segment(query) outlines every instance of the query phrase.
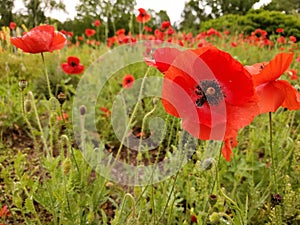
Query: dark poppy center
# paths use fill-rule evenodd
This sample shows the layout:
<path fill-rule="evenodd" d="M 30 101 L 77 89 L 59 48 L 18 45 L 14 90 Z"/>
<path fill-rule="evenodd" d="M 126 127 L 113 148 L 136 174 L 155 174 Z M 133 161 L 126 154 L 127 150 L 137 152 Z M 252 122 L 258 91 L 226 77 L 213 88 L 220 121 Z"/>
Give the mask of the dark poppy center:
<path fill-rule="evenodd" d="M 126 81 L 127 85 L 128 84 L 132 82 L 132 79 L 128 78 Z"/>
<path fill-rule="evenodd" d="M 72 61 L 70 65 L 73 67 L 77 66 L 77 63 L 73 61 Z"/>
<path fill-rule="evenodd" d="M 201 107 L 206 102 L 208 102 L 209 105 L 218 105 L 224 98 L 221 88 L 217 81 L 213 80 L 204 80 L 197 85 L 195 89 L 195 93 L 197 96 L 198 97 L 195 102 L 196 106 Z"/>

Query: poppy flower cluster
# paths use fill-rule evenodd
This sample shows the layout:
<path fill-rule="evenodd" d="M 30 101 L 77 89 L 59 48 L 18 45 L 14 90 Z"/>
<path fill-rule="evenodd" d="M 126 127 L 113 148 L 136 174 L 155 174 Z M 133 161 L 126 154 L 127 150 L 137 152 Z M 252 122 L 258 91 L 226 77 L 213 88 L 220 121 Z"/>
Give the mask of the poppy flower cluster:
<path fill-rule="evenodd" d="M 223 140 L 224 142 L 222 153 L 225 159 L 229 162 L 232 155 L 232 150 L 237 144 L 237 136 L 240 129 L 250 124 L 255 117 L 261 113 L 272 112 L 276 111 L 278 107 L 282 106 L 291 110 L 300 109 L 300 94 L 287 81 L 277 80 L 287 69 L 291 62 L 293 55 L 286 53 L 280 54 L 263 68 L 256 65 L 245 67 L 229 54 L 214 47 L 204 47 L 197 49 L 192 49 L 181 51 L 174 48 L 161 48 L 156 50 L 153 55 L 154 60 L 146 60 L 147 64 L 155 67 L 164 74 L 164 80 L 162 90 L 162 103 L 166 112 L 176 117 L 181 118 L 182 124 L 182 128 L 198 139 L 205 140 Z"/>
<path fill-rule="evenodd" d="M 12 37 L 10 40 L 12 44 L 18 48 L 22 49 L 24 52 L 31 53 L 36 54 L 34 53 L 50 52 L 64 48 L 67 42 L 65 35 L 61 32 L 55 31 L 54 26 L 48 25 L 43 25 L 35 27 L 21 37 Z"/>
<path fill-rule="evenodd" d="M 61 64 L 61 67 L 64 72 L 68 74 L 78 74 L 82 73 L 84 69 L 84 65 L 80 64 L 80 59 L 78 57 L 74 56 L 70 56 L 67 58 L 67 62 Z"/>

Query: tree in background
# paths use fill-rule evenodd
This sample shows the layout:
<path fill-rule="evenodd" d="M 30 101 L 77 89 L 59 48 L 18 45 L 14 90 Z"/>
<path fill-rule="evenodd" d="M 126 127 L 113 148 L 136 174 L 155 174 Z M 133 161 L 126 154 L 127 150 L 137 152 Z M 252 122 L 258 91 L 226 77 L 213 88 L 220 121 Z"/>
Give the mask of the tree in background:
<path fill-rule="evenodd" d="M 272 11 L 283 11 L 286 13 L 291 14 L 296 13 L 300 13 L 300 1 L 298 0 L 272 0 L 270 3 L 265 6 L 264 5 L 264 9 Z"/>
<path fill-rule="evenodd" d="M 257 2 L 260 0 L 202 0 L 190 0 L 185 3 L 185 7 L 182 14 L 182 21 L 180 27 L 185 29 L 187 31 L 198 31 L 201 25 L 200 26 L 200 22 L 219 17 L 223 15 L 230 14 L 238 14 L 243 15 L 247 13 L 253 6 Z"/>
<path fill-rule="evenodd" d="M 26 9 L 26 13 L 25 20 L 28 27 L 33 27 L 45 22 L 46 18 L 45 11 L 52 11 L 55 9 L 61 10 L 65 11 L 65 5 L 62 0 L 56 1 L 58 0 L 23 0 Z"/>
<path fill-rule="evenodd" d="M 180 24 L 180 28 L 185 30 L 186 31 L 198 31 L 200 27 L 200 23 L 203 21 L 207 20 L 212 17 L 205 12 L 207 7 L 206 3 L 203 1 L 195 0 L 191 0 L 187 2 L 186 1 L 184 9 L 181 15 L 182 19 L 182 21 Z"/>
<path fill-rule="evenodd" d="M 0 1 L 0 26 L 9 26 L 9 23 L 13 21 L 13 17 L 12 10 L 14 6 L 14 0 L 8 0 L 4 1 Z"/>

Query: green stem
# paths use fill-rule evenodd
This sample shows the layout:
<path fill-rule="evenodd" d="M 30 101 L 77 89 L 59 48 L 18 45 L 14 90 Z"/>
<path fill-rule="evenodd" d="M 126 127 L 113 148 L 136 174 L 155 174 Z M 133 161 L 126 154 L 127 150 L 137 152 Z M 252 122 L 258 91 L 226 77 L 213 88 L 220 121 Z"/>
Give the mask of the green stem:
<path fill-rule="evenodd" d="M 127 126 L 124 133 L 118 150 L 117 154 L 115 158 L 116 159 L 115 163 L 117 161 L 121 152 L 121 150 L 123 146 L 123 144 L 128 133 L 130 128 L 130 124 L 132 124 L 133 120 L 138 109 L 139 104 L 141 100 L 142 94 L 144 89 L 145 81 L 147 79 L 145 79 L 148 75 L 150 68 L 149 70 L 150 66 L 147 70 L 145 75 L 142 81 L 140 91 L 138 96 L 138 100 L 133 110 L 132 114 L 130 118 Z"/>
<path fill-rule="evenodd" d="M 38 126 L 39 130 L 41 134 L 41 138 L 45 149 L 47 154 L 48 157 L 49 155 L 49 151 L 46 141 L 42 127 L 40 121 L 38 113 L 35 102 L 34 97 L 32 93 L 33 92 L 28 92 L 29 97 L 30 95 L 32 106 L 34 111 Z"/>
<path fill-rule="evenodd" d="M 276 164 L 273 151 L 273 137 L 272 130 L 273 132 L 272 118 L 272 114 L 273 113 L 269 112 L 269 122 L 270 132 L 269 136 L 270 134 L 269 142 L 270 148 L 271 162 L 272 160 L 271 165 L 272 171 L 274 179 L 275 185 L 276 193 L 278 193 L 278 188 L 276 172 L 276 168 L 275 164 Z"/>
<path fill-rule="evenodd" d="M 46 66 L 43 52 L 41 52 L 42 59 L 44 67 L 45 76 L 46 78 L 47 86 L 49 95 L 49 99 L 52 95 L 50 84 L 48 73 L 47 68 Z"/>
<path fill-rule="evenodd" d="M 28 126 L 30 133 L 31 133 L 35 148 L 36 149 L 38 149 L 37 141 L 35 137 L 35 135 L 33 131 L 33 127 L 32 127 L 30 122 L 27 117 L 25 111 L 24 96 L 24 90 L 21 90 L 21 102 L 22 114 L 25 121 Z M 32 106 L 31 100 L 30 103 Z"/>

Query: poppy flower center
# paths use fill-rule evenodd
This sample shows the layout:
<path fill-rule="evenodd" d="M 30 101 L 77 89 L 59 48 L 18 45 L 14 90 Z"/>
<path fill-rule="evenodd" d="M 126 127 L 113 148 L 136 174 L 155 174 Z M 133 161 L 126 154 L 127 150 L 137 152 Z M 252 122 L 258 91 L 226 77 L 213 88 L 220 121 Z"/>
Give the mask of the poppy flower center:
<path fill-rule="evenodd" d="M 196 106 L 201 107 L 206 102 L 207 102 L 211 105 L 218 105 L 220 101 L 224 99 L 224 96 L 221 89 L 220 85 L 214 80 L 204 80 L 197 85 L 195 89 L 195 93 L 197 96 L 197 98 L 195 102 Z"/>
<path fill-rule="evenodd" d="M 73 61 L 72 61 L 70 65 L 73 67 L 77 66 L 77 63 Z"/>

